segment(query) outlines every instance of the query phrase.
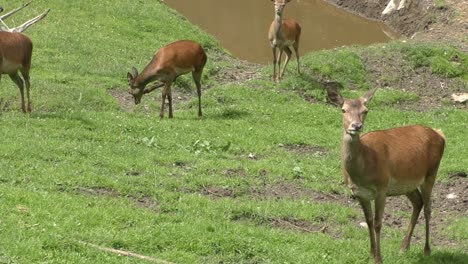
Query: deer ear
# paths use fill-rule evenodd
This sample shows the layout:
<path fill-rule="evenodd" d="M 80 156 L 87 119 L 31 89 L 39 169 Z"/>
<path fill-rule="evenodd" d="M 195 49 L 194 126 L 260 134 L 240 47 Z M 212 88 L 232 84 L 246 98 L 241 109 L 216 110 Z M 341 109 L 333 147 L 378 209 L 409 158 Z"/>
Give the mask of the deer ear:
<path fill-rule="evenodd" d="M 361 97 L 361 99 L 365 105 L 366 104 L 369 103 L 372 99 L 376 90 L 378 89 L 376 88 L 369 90 L 365 95 Z"/>
<path fill-rule="evenodd" d="M 138 72 L 136 68 L 134 67 L 132 67 L 133 78 L 134 77 L 135 79 L 138 75 Z"/>
<path fill-rule="evenodd" d="M 332 104 L 336 106 L 340 106 L 341 107 L 344 103 L 344 99 L 338 90 L 339 84 L 335 82 L 329 82 L 325 83 L 325 88 L 327 92 L 327 101 Z"/>
<path fill-rule="evenodd" d="M 134 78 L 130 72 L 128 72 L 127 74 L 127 78 L 130 85 L 131 83 L 132 85 Z"/>

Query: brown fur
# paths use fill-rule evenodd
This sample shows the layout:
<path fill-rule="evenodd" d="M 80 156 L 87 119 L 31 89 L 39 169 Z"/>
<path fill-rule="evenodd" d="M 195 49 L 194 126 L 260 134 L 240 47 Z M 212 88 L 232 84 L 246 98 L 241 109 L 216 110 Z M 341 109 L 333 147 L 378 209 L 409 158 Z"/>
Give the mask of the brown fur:
<path fill-rule="evenodd" d="M 301 33 L 301 27 L 297 21 L 293 19 L 282 19 L 282 17 L 285 5 L 291 1 L 287 0 L 272 0 L 275 5 L 275 17 L 270 26 L 268 36 L 272 49 L 273 55 L 273 80 L 279 82 L 282 77 L 292 55 L 291 46 L 294 50 L 296 55 L 298 68 L 297 69 L 300 75 L 299 50 L 299 44 Z M 286 54 L 286 60 L 283 68 L 281 71 L 281 58 L 284 51 Z M 276 73 L 276 67 L 278 64 L 278 76 Z M 277 57 L 277 49 L 279 49 L 279 54 Z"/>
<path fill-rule="evenodd" d="M 342 170 L 345 181 L 362 206 L 368 227 L 371 247 L 371 254 L 374 258 L 375 263 L 381 263 L 382 259 L 380 249 L 380 233 L 382 225 L 382 218 L 385 206 L 386 196 L 406 195 L 413 205 L 413 212 L 407 233 L 401 245 L 401 250 L 405 252 L 409 247 L 412 234 L 421 210 L 424 206 L 426 226 L 426 241 L 424 251 L 426 255 L 430 255 L 429 236 L 429 225 L 431 213 L 431 195 L 437 173 L 445 149 L 445 137 L 441 131 L 418 125 L 402 127 L 370 132 L 362 136 L 358 135 L 362 131 L 367 112 L 366 104 L 372 99 L 375 89 L 359 99 L 343 99 L 340 95 L 330 99 L 342 106 L 343 118 Z M 375 213 L 372 213 L 371 200 L 375 200 Z"/>
<path fill-rule="evenodd" d="M 22 112 L 31 112 L 30 93 L 30 80 L 29 73 L 31 66 L 31 62 L 33 46 L 32 41 L 25 35 L 21 33 L 0 32 L 0 78 L 2 74 L 7 74 L 18 87 L 20 91 L 21 96 Z M 24 97 L 24 84 L 26 85 L 28 104 L 26 109 Z M 23 79 L 19 76 L 20 71 Z"/>
<path fill-rule="evenodd" d="M 161 48 L 155 55 L 140 75 L 134 67 L 133 73 L 128 73 L 128 77 L 130 88 L 129 92 L 134 96 L 136 105 L 140 102 L 142 95 L 151 91 L 164 85 L 162 93 L 162 103 L 160 113 L 160 118 L 164 117 L 164 106 L 166 97 L 168 98 L 169 106 L 169 118 L 173 118 L 171 85 L 178 76 L 191 72 L 196 85 L 199 102 L 199 107 L 198 116 L 202 117 L 201 104 L 201 84 L 200 82 L 203 70 L 207 60 L 206 54 L 202 47 L 197 43 L 189 40 L 180 40 Z M 158 80 L 163 84 L 153 86 L 147 89 L 144 87 L 149 83 Z"/>

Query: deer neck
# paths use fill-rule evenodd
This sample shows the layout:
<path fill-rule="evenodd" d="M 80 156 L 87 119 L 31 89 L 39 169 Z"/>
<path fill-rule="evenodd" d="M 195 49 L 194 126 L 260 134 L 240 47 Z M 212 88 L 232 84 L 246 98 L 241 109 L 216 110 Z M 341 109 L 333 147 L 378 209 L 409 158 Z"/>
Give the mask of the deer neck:
<path fill-rule="evenodd" d="M 277 39 L 280 35 L 282 23 L 282 13 L 278 14 L 277 12 L 275 15 L 274 21 L 274 25 L 273 30 L 274 28 L 274 34 Z"/>
<path fill-rule="evenodd" d="M 154 76 L 148 73 L 145 68 L 145 70 L 138 75 L 135 79 L 134 84 L 136 87 L 140 87 L 144 88 L 146 85 L 154 80 Z"/>
<path fill-rule="evenodd" d="M 344 132 L 342 146 L 341 155 L 343 166 L 343 168 L 347 171 L 351 178 L 356 175 L 360 175 L 364 169 L 364 157 L 363 148 L 361 143 L 360 136 L 357 135 L 353 136 Z"/>

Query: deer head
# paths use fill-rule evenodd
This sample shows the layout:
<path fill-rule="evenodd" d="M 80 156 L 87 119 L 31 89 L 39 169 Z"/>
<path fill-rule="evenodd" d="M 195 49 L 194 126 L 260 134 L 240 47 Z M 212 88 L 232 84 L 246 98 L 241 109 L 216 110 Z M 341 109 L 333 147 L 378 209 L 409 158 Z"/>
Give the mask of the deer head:
<path fill-rule="evenodd" d="M 133 96 L 135 103 L 135 104 L 139 104 L 144 93 L 144 86 L 142 87 L 138 85 L 135 84 L 135 80 L 138 76 L 138 72 L 136 68 L 134 66 L 132 69 L 132 73 L 128 72 L 127 76 L 129 84 L 129 91 L 127 92 Z"/>
<path fill-rule="evenodd" d="M 363 131 L 365 119 L 367 115 L 368 111 L 366 104 L 371 101 L 376 89 L 372 89 L 363 96 L 357 99 L 344 99 L 340 93 L 337 90 L 333 91 L 327 90 L 329 99 L 332 103 L 337 105 L 341 107 L 343 114 L 343 124 L 344 132 L 349 135 L 354 136 L 359 136 L 362 131 Z M 334 96 L 330 96 L 331 93 Z"/>
<path fill-rule="evenodd" d="M 276 14 L 281 16 L 283 12 L 285 5 L 291 1 L 289 0 L 271 0 L 271 2 L 273 2 L 275 6 L 275 10 Z"/>

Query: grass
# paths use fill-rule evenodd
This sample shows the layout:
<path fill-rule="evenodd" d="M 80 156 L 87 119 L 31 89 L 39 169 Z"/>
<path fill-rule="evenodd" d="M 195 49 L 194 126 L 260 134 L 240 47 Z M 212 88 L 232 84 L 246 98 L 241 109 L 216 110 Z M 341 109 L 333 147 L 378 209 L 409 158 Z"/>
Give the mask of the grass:
<path fill-rule="evenodd" d="M 363 216 L 359 208 L 345 205 L 337 201 L 319 202 L 307 197 L 271 197 L 263 194 L 268 187 L 293 186 L 320 193 L 350 194 L 341 181 L 339 151 L 341 132 L 341 118 L 339 110 L 324 103 L 324 94 L 313 75 L 339 80 L 347 87 L 357 87 L 357 91 L 344 90 L 345 96 L 357 96 L 370 86 L 364 64 L 359 55 L 363 48 L 353 48 L 315 53 L 303 58 L 306 74 L 299 78 L 290 72 L 282 84 L 276 85 L 268 81 L 270 68 L 261 69 L 261 79 L 242 84 L 218 84 L 211 77 L 227 62 L 209 59 L 202 84 L 211 86 L 203 95 L 204 119 L 196 118 L 196 99 L 176 102 L 174 119 L 158 120 L 156 103 L 147 111 L 141 106 L 130 112 L 121 111 L 116 100 L 108 93 L 109 89 L 127 90 L 126 74 L 133 65 L 141 70 L 158 48 L 173 40 L 190 38 L 202 43 L 212 58 L 223 50 L 216 41 L 159 2 L 107 1 L 94 2 L 86 0 L 77 2 L 56 1 L 36 2 L 11 22 L 17 24 L 49 7 L 53 9 L 47 18 L 27 31 L 34 43 L 32 82 L 33 114 L 23 115 L 19 110 L 19 93 L 11 81 L 3 77 L 0 94 L 9 108 L 0 115 L 1 144 L 0 150 L 0 263 L 142 263 L 146 261 L 111 254 L 83 245 L 80 241 L 133 252 L 177 263 L 308 263 L 361 263 L 368 258 L 368 231 L 357 227 Z M 367 122 L 367 130 L 417 123 L 442 128 L 449 140 L 439 176 L 443 182 L 451 172 L 466 171 L 468 156 L 464 130 L 468 116 L 466 111 L 449 108 L 426 112 L 396 111 L 388 101 L 415 100 L 414 94 L 383 90 L 376 93 Z M 467 216 L 461 215 L 447 227 L 446 238 L 456 242 L 456 246 L 435 248 L 431 258 L 422 258 L 422 243 L 415 243 L 408 253 L 399 256 L 398 249 L 405 230 L 384 227 L 383 255 L 386 263 L 462 263 L 465 259 Z M 275 222 L 285 219 L 308 223 L 307 228 L 329 226 L 330 232 L 307 232 L 275 226 Z M 321 148 L 321 153 L 296 153 L 281 146 L 294 144 Z M 319 102 L 311 105 L 295 92 L 301 89 L 315 96 Z M 8 0 L 1 4 L 7 9 L 15 8 L 19 3 Z M 416 231 L 422 237 L 422 223 Z"/>

